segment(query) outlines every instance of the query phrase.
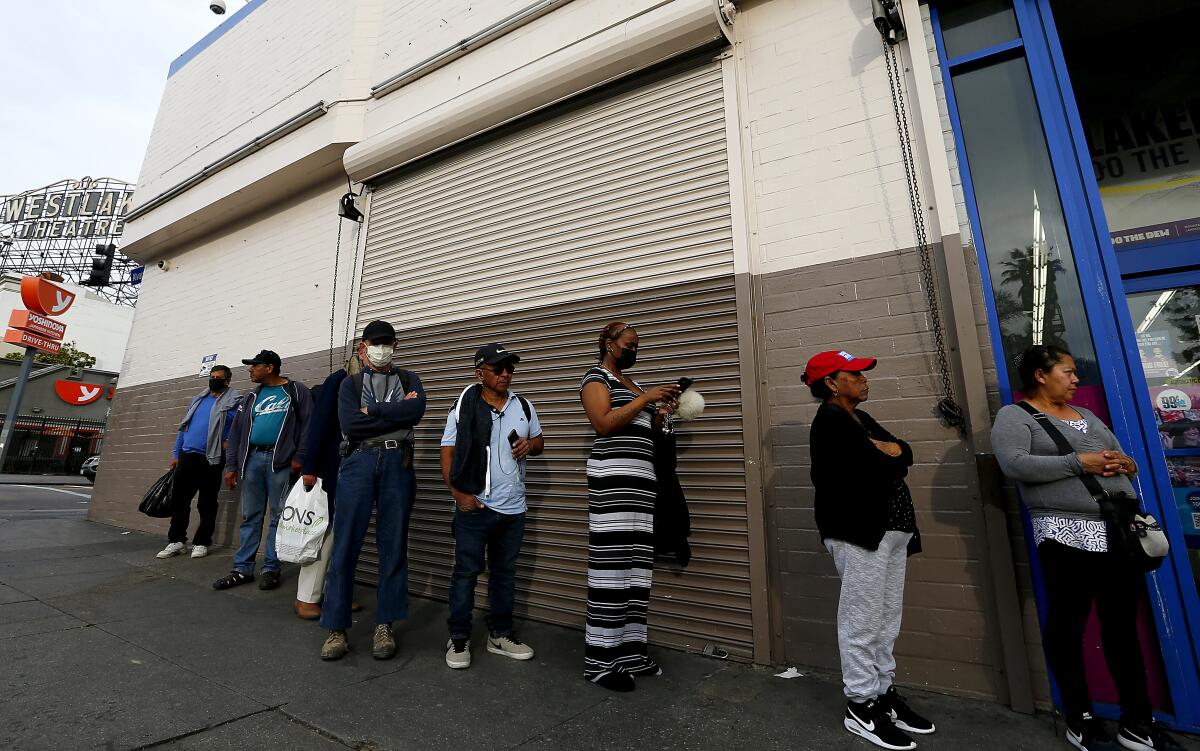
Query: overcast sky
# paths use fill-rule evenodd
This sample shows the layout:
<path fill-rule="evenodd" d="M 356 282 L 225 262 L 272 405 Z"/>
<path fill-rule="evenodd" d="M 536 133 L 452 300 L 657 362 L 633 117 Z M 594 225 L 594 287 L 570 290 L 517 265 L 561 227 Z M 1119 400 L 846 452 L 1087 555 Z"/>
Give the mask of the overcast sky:
<path fill-rule="evenodd" d="M 229 13 L 218 17 L 208 9 L 208 0 L 4 0 L 0 31 L 0 65 L 4 82 L 0 98 L 0 194 L 18 193 L 67 178 L 110 177 L 135 182 L 171 62 L 244 4 L 241 0 L 228 0 Z"/>

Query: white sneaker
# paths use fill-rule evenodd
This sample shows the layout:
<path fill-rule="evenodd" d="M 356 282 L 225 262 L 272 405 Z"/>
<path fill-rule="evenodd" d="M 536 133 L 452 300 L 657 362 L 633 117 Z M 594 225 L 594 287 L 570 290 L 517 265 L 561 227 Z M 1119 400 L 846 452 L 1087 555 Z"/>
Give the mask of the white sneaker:
<path fill-rule="evenodd" d="M 156 557 L 160 559 L 164 559 L 183 554 L 185 551 L 185 544 L 177 542 L 171 542 L 163 550 L 158 553 Z"/>
<path fill-rule="evenodd" d="M 470 667 L 471 661 L 470 645 L 467 639 L 451 639 L 447 641 L 446 662 L 447 666 L 453 669 L 465 669 Z"/>
<path fill-rule="evenodd" d="M 514 634 L 498 637 L 489 637 L 487 647 L 488 652 L 501 655 L 518 660 L 528 660 L 534 658 L 534 651 L 527 645 L 521 642 Z"/>
<path fill-rule="evenodd" d="M 203 545 L 194 545 L 190 557 L 194 559 L 204 557 L 208 555 L 208 547 Z"/>

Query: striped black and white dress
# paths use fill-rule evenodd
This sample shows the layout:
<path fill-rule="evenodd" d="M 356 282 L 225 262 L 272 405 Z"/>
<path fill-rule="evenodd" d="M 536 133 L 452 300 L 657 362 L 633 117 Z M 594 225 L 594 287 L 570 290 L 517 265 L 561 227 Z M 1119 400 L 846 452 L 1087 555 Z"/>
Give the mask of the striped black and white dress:
<path fill-rule="evenodd" d="M 653 536 L 656 478 L 653 463 L 653 407 L 646 407 L 626 427 L 613 434 L 595 437 L 587 468 L 589 514 L 588 596 L 585 635 L 585 678 L 595 681 L 612 672 L 624 672 L 634 675 L 658 674 L 659 668 L 647 654 L 647 616 L 654 558 Z M 612 410 L 631 403 L 637 396 L 604 367 L 593 367 L 587 372 L 580 387 L 601 382 L 609 391 Z"/>

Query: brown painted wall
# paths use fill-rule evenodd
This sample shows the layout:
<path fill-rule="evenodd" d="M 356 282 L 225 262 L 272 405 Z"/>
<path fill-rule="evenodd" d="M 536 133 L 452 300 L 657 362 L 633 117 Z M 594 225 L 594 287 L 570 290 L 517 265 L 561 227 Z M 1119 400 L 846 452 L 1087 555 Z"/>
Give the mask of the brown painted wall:
<path fill-rule="evenodd" d="M 817 404 L 799 378 L 809 356 L 825 349 L 846 349 L 857 355 L 879 357 L 880 365 L 870 374 L 872 389 L 866 410 L 913 446 L 916 462 L 909 475 L 926 552 L 910 560 L 903 631 L 896 648 L 900 681 L 954 693 L 993 698 L 1001 693 L 995 668 L 996 625 L 989 616 L 982 523 L 973 487 L 977 485 L 973 458 L 955 430 L 943 426 L 934 413 L 935 381 L 928 310 L 920 283 L 918 255 L 912 250 L 772 274 L 761 279 L 765 325 L 765 365 L 770 415 L 766 469 L 770 535 L 780 597 L 778 604 L 785 661 L 839 669 L 835 623 L 839 580 L 814 526 L 807 432 Z"/>

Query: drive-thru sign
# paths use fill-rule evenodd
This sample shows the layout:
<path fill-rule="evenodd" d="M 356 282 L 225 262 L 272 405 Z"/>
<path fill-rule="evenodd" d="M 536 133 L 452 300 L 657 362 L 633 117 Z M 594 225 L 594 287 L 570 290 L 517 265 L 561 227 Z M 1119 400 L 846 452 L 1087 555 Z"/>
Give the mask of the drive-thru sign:
<path fill-rule="evenodd" d="M 24 389 L 37 351 L 56 353 L 62 349 L 60 342 L 65 334 L 66 326 L 50 317 L 64 314 L 73 305 L 76 294 L 59 286 L 43 276 L 22 278 L 20 287 L 22 300 L 27 309 L 14 309 L 10 315 L 9 326 L 4 335 L 4 342 L 26 347 L 21 368 L 8 407 L 3 426 L 0 430 L 0 471 L 3 471 L 4 461 L 19 411 Z"/>

